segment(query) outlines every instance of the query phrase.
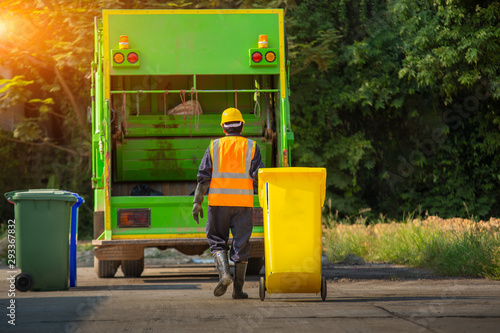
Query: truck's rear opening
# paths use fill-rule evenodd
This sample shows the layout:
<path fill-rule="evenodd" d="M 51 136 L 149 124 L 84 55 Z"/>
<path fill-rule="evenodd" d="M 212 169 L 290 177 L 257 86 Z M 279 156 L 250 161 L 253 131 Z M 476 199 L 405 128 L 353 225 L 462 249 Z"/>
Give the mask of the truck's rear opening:
<path fill-rule="evenodd" d="M 237 106 L 245 118 L 244 135 L 255 140 L 261 149 L 263 162 L 266 167 L 273 165 L 273 138 L 272 133 L 276 131 L 275 117 L 276 93 L 259 91 L 262 86 L 267 90 L 278 90 L 273 85 L 276 79 L 269 75 L 264 76 L 236 75 L 184 75 L 182 76 L 112 76 L 111 81 L 111 96 L 113 152 L 114 171 L 112 195 L 129 195 L 131 188 L 139 182 L 154 182 L 155 189 L 173 195 L 190 195 L 194 189 L 199 162 L 212 139 L 223 136 L 220 120 L 220 114 L 225 108 Z M 183 114 L 171 115 L 173 109 L 193 101 L 183 109 Z M 197 104 L 202 108 L 202 114 L 196 114 Z M 128 185 L 119 185 L 124 182 Z"/>

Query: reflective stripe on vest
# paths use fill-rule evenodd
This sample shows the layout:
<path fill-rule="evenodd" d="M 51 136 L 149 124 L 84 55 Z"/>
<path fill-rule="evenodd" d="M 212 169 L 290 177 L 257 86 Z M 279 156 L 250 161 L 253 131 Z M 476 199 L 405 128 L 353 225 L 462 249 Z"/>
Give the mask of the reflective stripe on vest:
<path fill-rule="evenodd" d="M 215 140 L 211 143 L 212 169 L 212 178 L 208 198 L 210 206 L 228 206 L 253 207 L 253 180 L 249 173 L 251 166 L 251 162 L 255 153 L 255 145 L 252 140 L 237 136 L 230 136 L 224 138 Z"/>

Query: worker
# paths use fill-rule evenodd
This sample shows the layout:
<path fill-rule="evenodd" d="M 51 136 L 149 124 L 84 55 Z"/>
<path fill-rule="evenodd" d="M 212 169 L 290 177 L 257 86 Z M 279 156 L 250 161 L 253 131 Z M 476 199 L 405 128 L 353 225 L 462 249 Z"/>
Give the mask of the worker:
<path fill-rule="evenodd" d="M 224 295 L 232 280 L 229 269 L 228 254 L 229 247 L 228 242 L 230 230 L 233 236 L 230 257 L 235 264 L 232 299 L 246 299 L 249 295 L 243 289 L 250 249 L 250 238 L 253 226 L 253 213 L 254 189 L 257 185 L 259 168 L 263 167 L 259 148 L 254 141 L 245 138 L 241 135 L 245 121 L 237 108 L 228 108 L 222 114 L 221 125 L 226 136 L 212 141 L 207 149 L 199 167 L 193 205 L 193 218 L 199 225 L 199 213 L 203 219 L 202 201 L 209 187 L 206 233 L 209 244 L 219 276 L 219 281 L 214 290 L 214 295 L 218 297 Z"/>

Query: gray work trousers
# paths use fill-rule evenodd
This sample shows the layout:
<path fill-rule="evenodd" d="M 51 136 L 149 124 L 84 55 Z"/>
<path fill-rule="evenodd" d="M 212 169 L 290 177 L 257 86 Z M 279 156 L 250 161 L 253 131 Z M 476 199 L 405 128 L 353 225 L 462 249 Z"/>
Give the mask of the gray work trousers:
<path fill-rule="evenodd" d="M 229 247 L 228 243 L 230 230 L 233 236 L 233 240 L 230 252 L 230 259 L 234 262 L 248 261 L 250 249 L 250 238 L 253 226 L 253 211 L 251 207 L 208 206 L 207 217 L 206 233 L 208 241 L 212 254 L 218 251 L 228 251 Z"/>

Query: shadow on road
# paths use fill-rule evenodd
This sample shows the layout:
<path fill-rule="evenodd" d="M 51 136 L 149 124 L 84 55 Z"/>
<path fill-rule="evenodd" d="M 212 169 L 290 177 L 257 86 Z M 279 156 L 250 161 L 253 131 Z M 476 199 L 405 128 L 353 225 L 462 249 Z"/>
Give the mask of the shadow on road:
<path fill-rule="evenodd" d="M 18 320 L 18 325 L 12 327 L 7 331 L 18 332 L 77 332 L 78 327 L 84 322 L 89 320 L 93 320 L 102 308 L 102 304 L 109 299 L 105 296 L 91 296 L 87 297 L 25 297 L 16 299 L 16 313 Z M 49 327 L 51 329 L 43 329 Z"/>
<path fill-rule="evenodd" d="M 201 290 L 201 285 L 193 283 L 191 284 L 182 284 L 174 283 L 170 280 L 166 280 L 164 281 L 144 281 L 148 283 L 154 282 L 157 283 L 163 282 L 164 284 L 159 285 L 145 284 L 115 285 L 107 285 L 89 286 L 85 286 L 72 288 L 72 290 L 77 291 L 89 291 L 112 290 Z"/>
<path fill-rule="evenodd" d="M 365 302 L 369 303 L 376 302 L 411 302 L 415 301 L 420 302 L 445 301 L 466 300 L 482 300 L 495 299 L 488 297 L 457 297 L 451 296 L 447 297 L 439 296 L 409 296 L 407 297 L 371 297 L 367 298 L 359 297 L 353 298 L 343 297 L 335 298 L 334 301 L 338 303 L 361 303 Z"/>
<path fill-rule="evenodd" d="M 408 280 L 431 279 L 435 279 L 444 278 L 424 269 L 386 264 L 374 263 L 375 264 L 355 265 L 333 264 L 323 265 L 322 274 L 329 279 L 335 279 L 372 280 Z"/>

